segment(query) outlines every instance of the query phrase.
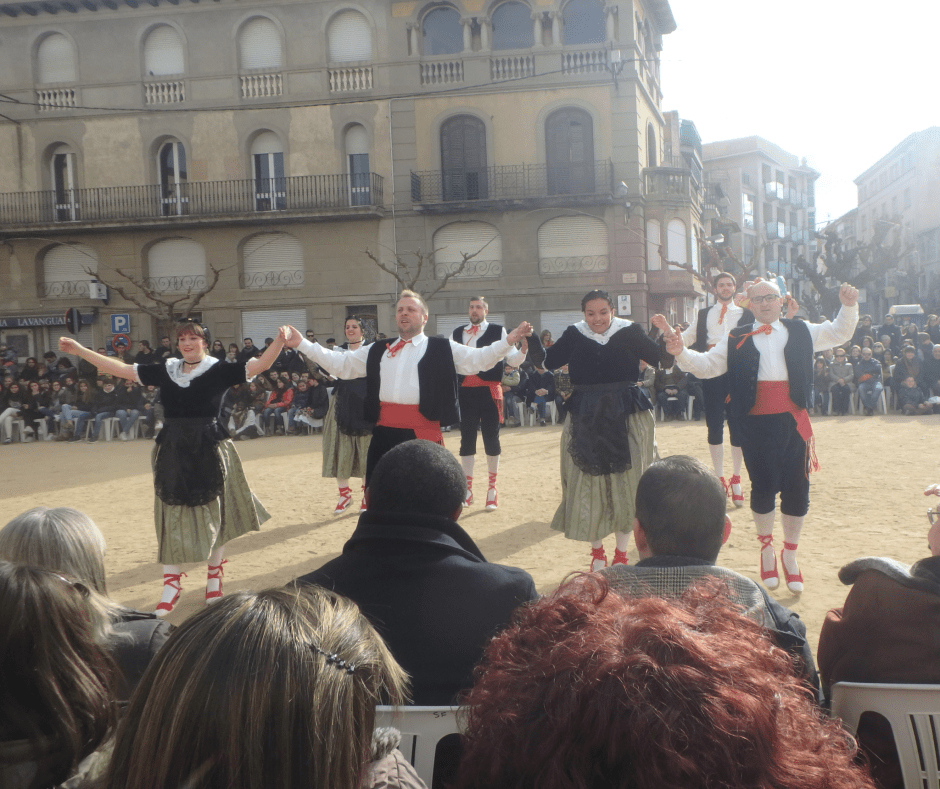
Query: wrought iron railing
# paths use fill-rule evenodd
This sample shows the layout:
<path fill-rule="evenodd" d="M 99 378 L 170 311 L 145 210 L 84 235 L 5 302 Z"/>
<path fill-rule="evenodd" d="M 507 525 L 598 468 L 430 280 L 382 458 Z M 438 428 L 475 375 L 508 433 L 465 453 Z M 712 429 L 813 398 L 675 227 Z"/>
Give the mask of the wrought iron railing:
<path fill-rule="evenodd" d="M 462 271 L 458 274 L 453 274 L 460 266 L 460 262 L 455 262 L 436 264 L 435 269 L 435 277 L 441 279 L 449 273 L 455 278 L 489 278 L 502 276 L 503 270 L 502 260 L 482 260 L 470 259 L 465 265 Z"/>
<path fill-rule="evenodd" d="M 240 276 L 240 287 L 247 289 L 278 289 L 302 287 L 305 283 L 305 271 L 300 269 L 243 273 Z"/>
<path fill-rule="evenodd" d="M 581 256 L 546 258 L 539 258 L 539 268 L 540 274 L 561 274 L 591 272 L 603 272 L 609 270 L 609 258 L 606 254 L 596 256 Z"/>
<path fill-rule="evenodd" d="M 205 275 L 186 275 L 179 276 L 148 277 L 143 280 L 145 286 L 152 291 L 165 294 L 187 293 L 202 290 L 207 286 L 207 279 Z"/>
<path fill-rule="evenodd" d="M 80 280 L 78 281 L 51 281 L 40 284 L 40 298 L 57 298 L 86 297 L 89 295 L 88 280 Z"/>
<path fill-rule="evenodd" d="M 299 176 L 271 179 L 246 179 L 229 181 L 185 182 L 167 187 L 160 185 L 109 187 L 69 190 L 64 196 L 52 190 L 36 192 L 0 193 L 0 225 L 25 225 L 76 221 L 87 222 L 155 219 L 174 216 L 205 217 L 287 210 L 292 211 L 336 209 L 383 204 L 383 178 L 375 173 Z"/>
<path fill-rule="evenodd" d="M 465 201 L 536 198 L 565 195 L 612 195 L 612 166 L 609 159 L 578 164 L 527 164 L 414 172 L 410 173 L 412 202 L 420 203 L 460 202 Z"/>

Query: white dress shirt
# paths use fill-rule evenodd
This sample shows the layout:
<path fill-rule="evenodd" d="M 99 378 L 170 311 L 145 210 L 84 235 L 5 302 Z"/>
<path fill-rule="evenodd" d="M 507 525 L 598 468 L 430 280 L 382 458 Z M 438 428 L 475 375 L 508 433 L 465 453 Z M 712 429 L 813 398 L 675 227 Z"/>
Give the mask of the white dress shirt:
<path fill-rule="evenodd" d="M 414 337 L 391 358 L 389 351 L 383 352 L 380 363 L 381 375 L 379 398 L 382 402 L 413 405 L 419 404 L 420 396 L 417 366 L 427 350 L 427 337 L 423 332 Z M 368 355 L 372 346 L 363 346 L 355 350 L 330 350 L 304 339 L 297 348 L 336 378 L 345 379 L 365 377 Z M 457 373 L 464 375 L 470 375 L 490 369 L 501 359 L 507 355 L 512 347 L 505 338 L 497 342 L 479 349 L 465 346 L 449 340 Z M 402 338 L 398 338 L 388 346 L 392 347 Z"/>
<path fill-rule="evenodd" d="M 788 381 L 788 374 L 783 350 L 788 338 L 788 329 L 778 320 L 770 325 L 772 329 L 770 334 L 756 334 L 751 337 L 760 355 L 758 381 Z M 858 304 L 848 307 L 843 305 L 835 319 L 818 324 L 806 324 L 812 339 L 814 352 L 830 349 L 851 339 L 858 321 Z M 718 377 L 728 371 L 728 349 L 729 335 L 725 336 L 715 347 L 704 353 L 693 351 L 686 347 L 676 359 L 682 369 L 702 379 Z M 763 324 L 756 322 L 751 329 L 757 328 Z"/>
<path fill-rule="evenodd" d="M 721 311 L 722 304 L 719 302 L 708 309 L 706 316 L 706 343 L 710 346 L 717 345 L 723 337 L 727 335 L 732 328 L 736 327 L 744 311 L 742 307 L 736 305 L 732 302 L 727 305 L 727 310 L 721 323 L 718 322 Z M 700 311 L 696 311 L 693 320 L 688 328 L 681 334 L 685 345 L 693 345 L 697 339 L 697 327 Z"/>
<path fill-rule="evenodd" d="M 484 319 L 480 324 L 476 333 L 470 334 L 468 331 L 474 324 L 468 324 L 463 327 L 463 345 L 475 348 L 477 341 L 487 330 L 490 324 Z M 513 346 L 511 350 L 505 357 L 505 361 L 512 366 L 517 367 L 525 360 L 526 354 Z M 505 341 L 507 336 L 506 330 L 503 326 L 501 334 L 501 340 Z"/>

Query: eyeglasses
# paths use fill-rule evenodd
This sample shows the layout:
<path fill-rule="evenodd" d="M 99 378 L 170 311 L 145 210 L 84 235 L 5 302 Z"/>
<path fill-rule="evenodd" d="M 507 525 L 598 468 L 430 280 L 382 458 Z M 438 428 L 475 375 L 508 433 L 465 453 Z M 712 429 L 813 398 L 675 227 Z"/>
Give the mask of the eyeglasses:
<path fill-rule="evenodd" d="M 769 295 L 752 297 L 751 302 L 759 304 L 768 303 L 780 299 L 781 297 L 774 294 L 767 294 Z"/>
<path fill-rule="evenodd" d="M 835 354 L 835 357 L 838 358 L 844 358 L 845 356 L 845 354 L 843 353 L 842 353 Z"/>

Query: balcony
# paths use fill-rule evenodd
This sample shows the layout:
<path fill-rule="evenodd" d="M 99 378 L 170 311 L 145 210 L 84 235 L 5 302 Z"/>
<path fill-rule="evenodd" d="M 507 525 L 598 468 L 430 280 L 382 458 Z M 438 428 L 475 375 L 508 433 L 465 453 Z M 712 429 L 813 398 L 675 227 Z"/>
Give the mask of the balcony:
<path fill-rule="evenodd" d="M 783 222 L 769 222 L 765 224 L 765 231 L 768 239 L 781 239 L 785 238 L 785 227 Z"/>
<path fill-rule="evenodd" d="M 520 203 L 547 202 L 562 205 L 574 202 L 597 203 L 600 196 L 605 203 L 612 200 L 612 166 L 610 160 L 589 162 L 584 164 L 529 164 L 415 172 L 411 173 L 411 201 L 426 210 L 435 204 L 461 204 L 469 208 L 481 209 L 510 202 Z M 454 210 L 452 205 L 446 210 Z"/>
<path fill-rule="evenodd" d="M 651 168 L 644 169 L 646 195 L 649 200 L 677 204 L 690 204 L 699 205 L 702 196 L 700 187 L 688 167 L 683 165 L 685 161 L 681 159 L 677 162 L 682 162 L 683 166 Z"/>
<path fill-rule="evenodd" d="M 646 271 L 646 280 L 650 293 L 662 296 L 695 298 L 703 293 L 703 288 L 696 280 L 694 275 L 689 270 L 669 268 L 669 270 L 651 271 Z"/>
<path fill-rule="evenodd" d="M 783 200 L 786 192 L 787 191 L 783 184 L 779 182 L 767 182 L 764 184 L 765 190 L 765 195 L 769 198 L 775 198 Z"/>
<path fill-rule="evenodd" d="M 161 185 L 110 187 L 56 191 L 0 193 L 0 224 L 8 228 L 97 226 L 189 224 L 203 224 L 214 219 L 257 222 L 272 218 L 334 219 L 383 216 L 383 178 L 375 173 L 358 174 L 294 176 L 286 178 L 199 182 L 186 182 L 167 188 Z"/>

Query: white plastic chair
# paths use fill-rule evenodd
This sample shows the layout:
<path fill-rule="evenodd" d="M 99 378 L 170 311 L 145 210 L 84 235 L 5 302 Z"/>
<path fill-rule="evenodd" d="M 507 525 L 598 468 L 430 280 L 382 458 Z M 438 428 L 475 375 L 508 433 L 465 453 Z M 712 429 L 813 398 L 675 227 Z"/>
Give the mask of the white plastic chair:
<path fill-rule="evenodd" d="M 394 707 L 379 705 L 376 712 L 376 727 L 385 726 L 392 726 L 401 732 L 402 737 L 399 749 L 428 787 L 432 788 L 435 756 L 438 743 L 447 735 L 459 733 L 457 722 L 457 707 L 432 707 L 428 706 Z"/>
<path fill-rule="evenodd" d="M 685 417 L 687 421 L 692 421 L 693 409 L 693 404 L 695 399 L 695 395 L 689 395 L 688 400 Z M 662 409 L 657 402 L 654 408 L 654 421 L 662 421 L 664 417 Z M 666 399 L 672 401 L 679 399 L 675 397 L 670 397 Z"/>
<path fill-rule="evenodd" d="M 938 789 L 940 785 L 940 764 L 937 757 L 940 752 L 940 685 L 924 685 L 840 682 L 832 686 L 831 716 L 841 719 L 843 726 L 854 736 L 861 716 L 865 711 L 877 712 L 888 720 L 893 731 L 906 789 Z"/>

